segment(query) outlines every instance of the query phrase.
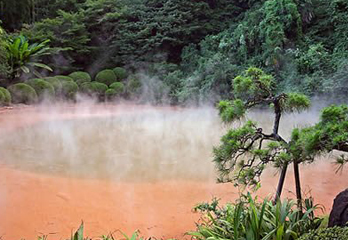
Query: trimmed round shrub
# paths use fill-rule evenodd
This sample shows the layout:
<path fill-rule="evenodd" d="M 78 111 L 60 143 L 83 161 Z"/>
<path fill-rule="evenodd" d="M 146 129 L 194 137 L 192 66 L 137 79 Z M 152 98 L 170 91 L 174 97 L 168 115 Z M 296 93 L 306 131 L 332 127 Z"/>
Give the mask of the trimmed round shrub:
<path fill-rule="evenodd" d="M 91 82 L 91 77 L 88 72 L 76 71 L 78 72 L 74 72 L 69 75 L 69 77 L 73 79 L 78 85 L 82 85 L 80 84 L 87 82 Z"/>
<path fill-rule="evenodd" d="M 0 94 L 1 92 L 3 96 L 3 100 L 1 102 L 2 105 L 7 105 L 11 104 L 11 95 L 10 93 L 6 88 L 0 87 Z"/>
<path fill-rule="evenodd" d="M 109 101 L 115 99 L 117 96 L 118 95 L 116 90 L 111 88 L 110 88 L 106 90 L 105 93 L 105 99 Z"/>
<path fill-rule="evenodd" d="M 60 93 L 62 98 L 69 100 L 75 100 L 76 98 L 76 94 L 79 88 L 77 84 L 75 82 L 71 81 L 61 81 L 62 85 L 61 93 Z"/>
<path fill-rule="evenodd" d="M 114 72 L 117 78 L 117 80 L 123 80 L 127 78 L 127 73 L 125 69 L 120 67 L 117 67 L 113 69 Z"/>
<path fill-rule="evenodd" d="M 11 94 L 13 103 L 21 103 L 30 104 L 35 103 L 38 101 L 38 97 L 36 91 L 30 85 L 23 83 L 16 83 L 18 84 L 14 84 L 8 87 L 8 89 Z"/>
<path fill-rule="evenodd" d="M 31 79 L 26 82 L 26 83 L 30 85 L 33 89 L 34 88 L 38 96 L 40 101 L 45 100 L 50 100 L 54 99 L 55 95 L 55 91 L 53 86 L 48 82 L 43 79 Z"/>
<path fill-rule="evenodd" d="M 124 93 L 125 91 L 125 87 L 123 83 L 119 82 L 114 82 L 114 83 L 110 85 L 110 88 L 115 90 L 116 92 L 116 94 L 120 95 Z"/>
<path fill-rule="evenodd" d="M 5 97 L 3 93 L 3 92 L 0 91 L 0 106 L 6 105 L 5 104 Z"/>
<path fill-rule="evenodd" d="M 81 92 L 91 96 L 96 96 L 100 99 L 103 99 L 104 97 L 105 92 L 108 88 L 108 86 L 106 84 L 98 82 L 92 81 L 94 82 L 91 82 L 83 83 L 80 88 Z"/>
<path fill-rule="evenodd" d="M 47 77 L 45 78 L 44 79 L 44 80 L 51 84 L 53 87 L 55 91 L 56 96 L 59 96 L 61 92 L 62 86 L 62 81 L 60 80 L 56 77 Z"/>
<path fill-rule="evenodd" d="M 115 82 L 116 82 L 117 79 L 115 74 L 113 70 L 107 69 L 99 72 L 96 76 L 95 81 L 103 83 L 109 86 L 110 85 Z"/>
<path fill-rule="evenodd" d="M 62 81 L 74 81 L 74 79 L 68 76 L 61 75 L 57 75 L 53 78 L 55 78 Z"/>
<path fill-rule="evenodd" d="M 335 227 L 331 228 L 324 228 L 310 231 L 309 233 L 302 236 L 299 240 L 348 240 L 348 227 L 344 228 L 338 227 Z"/>

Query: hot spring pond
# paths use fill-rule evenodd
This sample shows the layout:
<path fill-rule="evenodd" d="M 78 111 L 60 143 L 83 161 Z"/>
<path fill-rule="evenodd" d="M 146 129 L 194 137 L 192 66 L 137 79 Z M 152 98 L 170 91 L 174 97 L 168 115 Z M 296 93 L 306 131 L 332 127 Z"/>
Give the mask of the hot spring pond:
<path fill-rule="evenodd" d="M 57 174 L 70 177 L 95 178 L 103 178 L 126 181 L 152 181 L 177 178 L 195 180 L 201 180 L 214 178 L 214 167 L 211 161 L 212 147 L 218 143 L 222 130 L 219 120 L 213 110 L 187 110 L 179 111 L 158 110 L 152 111 L 126 113 L 113 116 L 96 116 L 88 118 L 38 122 L 33 125 L 13 130 L 4 138 L 0 138 L 0 156 L 3 163 L 16 169 L 33 171 L 48 174 Z"/>

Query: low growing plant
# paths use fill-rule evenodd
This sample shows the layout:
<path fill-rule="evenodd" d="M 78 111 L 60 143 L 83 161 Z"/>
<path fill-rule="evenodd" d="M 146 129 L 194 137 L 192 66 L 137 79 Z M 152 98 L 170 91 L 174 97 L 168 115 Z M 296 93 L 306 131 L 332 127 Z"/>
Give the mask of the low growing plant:
<path fill-rule="evenodd" d="M 314 212 L 317 208 L 317 205 L 305 210 L 303 214 L 295 206 L 295 201 L 285 199 L 282 201 L 278 200 L 275 204 L 271 200 L 266 198 L 263 202 L 259 202 L 256 196 L 254 199 L 249 193 L 241 197 L 237 203 L 233 204 L 228 204 L 223 207 L 219 207 L 218 200 L 214 199 L 212 203 L 208 204 L 200 204 L 194 208 L 204 214 L 202 218 L 202 222 L 197 225 L 197 231 L 187 233 L 194 239 L 205 240 L 225 239 L 238 240 L 293 240 L 298 238 L 312 229 L 317 229 L 321 223 L 321 219 L 314 216 Z"/>
<path fill-rule="evenodd" d="M 76 71 L 78 72 L 74 72 L 69 75 L 69 77 L 73 79 L 78 85 L 81 85 L 83 83 L 92 81 L 91 80 L 91 75 L 90 77 L 89 73 L 81 71 Z"/>
<path fill-rule="evenodd" d="M 77 84 L 78 83 L 76 83 L 72 81 L 61 81 L 62 84 L 61 97 L 62 98 L 66 100 L 75 100 L 76 95 L 79 88 Z"/>
<path fill-rule="evenodd" d="M 127 72 L 124 68 L 118 67 L 114 68 L 113 70 L 117 78 L 117 80 L 123 80 L 127 78 Z"/>
<path fill-rule="evenodd" d="M 95 80 L 99 82 L 103 83 L 109 86 L 113 83 L 117 81 L 117 78 L 113 70 L 107 69 L 100 71 L 96 76 Z"/>
<path fill-rule="evenodd" d="M 2 100 L 0 100 L 0 105 L 7 105 L 11 104 L 11 96 L 10 92 L 6 89 L 2 87 L 0 87 L 0 93 L 3 97 L 2 96 Z"/>
<path fill-rule="evenodd" d="M 109 88 L 108 87 L 106 84 L 98 82 L 94 82 L 94 81 L 92 82 L 87 82 L 82 84 L 80 88 L 81 92 L 90 96 L 93 96 L 98 97 L 99 100 L 103 100 L 105 95 L 105 91 Z"/>
<path fill-rule="evenodd" d="M 27 84 L 23 83 L 16 83 L 18 84 L 14 84 L 8 87 L 8 89 L 11 94 L 13 103 L 21 103 L 30 104 L 35 103 L 38 101 L 38 97 L 36 92 L 34 88 L 33 88 Z"/>
<path fill-rule="evenodd" d="M 299 240 L 348 240 L 348 227 L 344 228 L 336 227 L 332 227 L 334 228 L 325 228 L 316 230 L 312 230 L 307 234 L 303 235 Z"/>
<path fill-rule="evenodd" d="M 59 79 L 57 80 L 66 81 L 74 81 L 74 79 L 68 76 L 60 75 L 56 75 L 55 78 Z M 86 79 L 88 79 L 87 75 L 85 75 Z"/>
<path fill-rule="evenodd" d="M 43 79 L 31 79 L 25 82 L 33 88 L 34 88 L 37 94 L 40 101 L 47 100 L 53 100 L 55 97 L 55 91 L 53 86 L 48 82 Z"/>

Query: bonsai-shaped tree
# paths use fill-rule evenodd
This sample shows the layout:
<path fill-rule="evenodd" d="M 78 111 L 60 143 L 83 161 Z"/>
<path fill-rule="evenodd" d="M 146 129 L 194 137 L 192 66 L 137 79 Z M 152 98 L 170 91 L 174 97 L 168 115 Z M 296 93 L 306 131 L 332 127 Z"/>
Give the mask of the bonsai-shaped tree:
<path fill-rule="evenodd" d="M 264 73 L 261 69 L 255 68 L 250 68 L 241 75 L 236 77 L 233 81 L 233 92 L 234 98 L 226 101 L 221 101 L 218 105 L 219 113 L 223 122 L 230 123 L 245 117 L 247 111 L 255 107 L 266 106 L 272 107 L 274 112 L 273 131 L 269 133 L 265 133 L 263 129 L 257 126 L 257 123 L 248 120 L 243 126 L 236 128 L 232 128 L 222 137 L 220 146 L 214 148 L 214 159 L 219 175 L 218 182 L 233 182 L 237 185 L 241 184 L 245 186 L 254 186 L 258 184 L 261 174 L 267 165 L 271 165 L 281 170 L 281 172 L 276 194 L 276 199 L 281 196 L 288 165 L 293 162 L 296 182 L 299 184 L 300 182 L 297 158 L 294 158 L 290 146 L 295 146 L 284 139 L 279 133 L 279 126 L 283 112 L 301 111 L 310 107 L 310 101 L 306 96 L 298 93 L 276 93 L 276 83 L 273 77 Z"/>

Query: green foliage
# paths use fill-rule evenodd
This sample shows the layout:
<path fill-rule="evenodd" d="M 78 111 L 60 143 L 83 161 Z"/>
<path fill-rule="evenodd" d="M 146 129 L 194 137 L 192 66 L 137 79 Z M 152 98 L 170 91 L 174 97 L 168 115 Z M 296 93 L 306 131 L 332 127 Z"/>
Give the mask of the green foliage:
<path fill-rule="evenodd" d="M 30 0 L 15 1 L 11 1 L 1 0 L 0 3 L 1 9 L 0 14 L 0 18 L 3 22 L 5 28 L 10 30 L 19 29 L 23 23 L 32 23 L 34 19 L 33 20 L 32 10 L 34 6 L 34 1 Z"/>
<path fill-rule="evenodd" d="M 47 44 L 50 40 L 46 40 L 40 43 L 29 44 L 29 42 L 27 38 L 21 35 L 20 36 L 9 39 L 7 45 L 6 43 L 6 47 L 8 54 L 8 59 L 9 65 L 11 69 L 11 74 L 12 78 L 18 77 L 23 73 L 28 74 L 31 72 L 35 75 L 39 77 L 41 76 L 39 72 L 35 69 L 37 68 L 46 69 L 44 70 L 53 71 L 50 67 L 42 63 L 34 61 L 34 58 L 39 58 L 44 55 L 48 54 L 49 46 L 48 48 Z"/>
<path fill-rule="evenodd" d="M 310 106 L 310 102 L 309 98 L 305 95 L 297 93 L 287 93 L 283 100 L 282 106 L 283 110 L 289 112 L 298 111 L 302 111 L 308 109 Z"/>
<path fill-rule="evenodd" d="M 71 236 L 71 240 L 84 240 L 83 234 L 84 232 L 84 226 L 83 222 L 82 222 L 79 228 L 74 234 L 75 235 Z"/>
<path fill-rule="evenodd" d="M 117 95 L 122 95 L 125 91 L 125 87 L 123 83 L 119 82 L 115 82 L 113 83 L 109 86 L 111 90 L 112 89 L 114 89 L 115 90 Z"/>
<path fill-rule="evenodd" d="M 123 80 L 127 78 L 127 73 L 126 69 L 119 67 L 117 67 L 113 69 L 114 72 L 117 78 L 117 80 Z"/>
<path fill-rule="evenodd" d="M 55 95 L 55 91 L 53 86 L 48 82 L 43 79 L 31 79 L 25 82 L 32 87 L 36 92 L 38 96 L 39 100 L 39 101 L 48 100 L 52 101 L 54 99 Z"/>
<path fill-rule="evenodd" d="M 260 240 L 274 239 L 281 240 L 290 240 L 297 239 L 302 235 L 312 229 L 316 229 L 320 225 L 321 219 L 314 217 L 314 211 L 316 207 L 310 208 L 305 210 L 305 214 L 301 215 L 300 211 L 294 208 L 295 204 L 294 201 L 283 200 L 283 201 L 278 200 L 275 205 L 271 200 L 266 199 L 262 202 L 248 194 L 247 196 L 243 196 L 240 201 L 234 204 L 228 204 L 222 208 L 218 206 L 218 202 L 215 200 L 210 204 L 204 204 L 198 205 L 195 209 L 205 214 L 197 227 L 197 231 L 187 233 L 195 239 L 203 240 L 205 239 L 216 240 L 220 239 L 243 240 L 247 240 L 251 239 Z"/>
<path fill-rule="evenodd" d="M 58 99 L 62 97 L 62 90 L 63 86 L 62 81 L 67 81 L 65 80 L 60 80 L 57 76 L 55 77 L 48 77 L 44 78 L 44 80 L 51 84 L 53 86 L 55 93 L 55 95 Z M 72 78 L 71 81 L 73 81 Z"/>
<path fill-rule="evenodd" d="M 6 89 L 2 87 L 0 87 L 0 94 L 2 95 L 0 103 L 2 105 L 10 105 L 12 100 L 10 92 Z"/>
<path fill-rule="evenodd" d="M 3 92 L 1 90 L 0 93 L 0 106 L 3 106 L 5 103 L 5 96 Z"/>
<path fill-rule="evenodd" d="M 306 234 L 300 238 L 298 239 L 301 240 L 335 240 L 333 239 L 342 240 L 347 240 L 348 238 L 348 228 L 332 227 L 334 228 L 327 228 L 315 230 L 310 231 L 308 234 Z"/>
<path fill-rule="evenodd" d="M 74 79 L 72 77 L 60 75 L 56 75 L 55 78 L 61 81 L 74 81 Z M 90 77 L 87 77 L 90 75 L 87 75 L 84 73 L 77 72 L 79 73 L 74 72 L 76 73 L 72 73 L 74 77 L 78 78 L 77 79 L 81 78 L 86 79 L 90 79 Z"/>
<path fill-rule="evenodd" d="M 273 131 L 269 134 L 264 133 L 262 128 L 258 128 L 256 122 L 248 121 L 239 128 L 231 128 L 227 132 L 221 139 L 220 145 L 214 148 L 214 161 L 219 174 L 218 182 L 233 182 L 237 185 L 245 185 L 256 186 L 259 181 L 262 174 L 267 165 L 271 165 L 276 168 L 283 168 L 293 161 L 299 159 L 299 154 L 294 146 L 285 141 L 278 133 L 282 113 L 288 111 L 301 111 L 308 108 L 310 104 L 309 100 L 305 95 L 296 93 L 276 93 L 276 82 L 272 76 L 264 73 L 261 69 L 251 67 L 233 80 L 234 94 L 234 99 L 222 101 L 217 106 L 221 120 L 226 123 L 229 123 L 243 118 L 248 110 L 257 106 L 262 106 L 266 105 L 273 107 L 275 118 L 273 125 Z"/>
<path fill-rule="evenodd" d="M 126 87 L 127 93 L 130 98 L 133 98 L 139 94 L 140 94 L 142 86 L 142 84 L 138 77 L 134 76 L 131 76 L 128 81 Z"/>
<path fill-rule="evenodd" d="M 333 105 L 323 109 L 321 114 L 320 121 L 313 126 L 301 129 L 295 129 L 292 134 L 291 141 L 291 150 L 301 157 L 301 160 L 305 162 L 313 162 L 316 156 L 324 153 L 328 153 L 334 150 L 348 152 L 348 146 L 347 142 L 348 136 L 348 107 L 345 105 L 337 106 Z M 337 158 L 338 170 L 342 168 L 343 164 L 348 162 L 347 156 L 343 155 Z"/>
<path fill-rule="evenodd" d="M 251 66 L 257 66 L 277 74 L 277 91 L 294 91 L 313 95 L 319 93 L 339 93 L 345 96 L 347 92 L 346 83 L 347 68 L 346 60 L 348 56 L 347 45 L 343 42 L 347 35 L 345 29 L 348 23 L 348 16 L 347 5 L 344 0 L 330 1 L 321 0 L 309 1 L 283 0 L 260 1 L 244 11 L 240 16 L 231 19 L 229 28 L 215 35 L 209 35 L 197 45 L 190 45 L 183 49 L 181 66 L 188 78 L 184 80 L 185 88 L 180 89 L 180 95 L 195 95 L 203 90 L 207 81 L 205 69 L 212 69 L 212 63 L 222 62 L 225 66 L 214 70 L 220 72 L 220 76 L 231 74 L 230 78 L 224 79 L 218 78 L 213 81 L 222 80 L 223 84 L 229 83 L 229 79 L 233 79 L 239 70 Z"/>
<path fill-rule="evenodd" d="M 230 101 L 220 101 L 218 105 L 219 114 L 223 122 L 231 122 L 235 120 L 238 120 L 244 116 L 246 111 L 244 104 L 240 99 L 237 99 L 232 102 Z"/>
<path fill-rule="evenodd" d="M 49 38 L 52 54 L 39 59 L 51 66 L 55 65 L 55 72 L 62 74 L 79 70 L 108 69 L 114 66 L 125 66 L 132 71 L 140 68 L 149 71 L 156 70 L 151 76 L 157 76 L 171 99 L 170 103 L 203 102 L 208 101 L 212 103 L 231 97 L 231 91 L 234 86 L 231 81 L 243 70 L 251 66 L 257 66 L 272 74 L 276 78 L 274 91 L 303 93 L 310 95 L 329 93 L 347 95 L 348 49 L 346 42 L 347 37 L 348 13 L 346 0 L 327 1 L 323 0 L 264 0 L 260 1 L 204 0 L 187 1 L 181 0 L 166 1 L 158 0 L 117 1 L 113 0 L 34 0 L 8 1 L 0 0 L 2 9 L 0 16 L 7 32 L 20 32 L 33 41 L 42 42 Z M 6 73 L 8 66 L 0 64 L 0 73 Z M 0 63 L 4 62 L 4 55 L 0 45 Z M 157 64 L 167 65 L 158 69 Z M 248 84 L 246 78 L 240 84 Z M 167 68 L 166 73 L 162 72 L 163 68 Z"/>
<path fill-rule="evenodd" d="M 79 88 L 77 84 L 75 82 L 71 81 L 61 81 L 62 84 L 61 95 L 62 98 L 68 100 L 75 100 L 76 95 Z"/>
<path fill-rule="evenodd" d="M 236 76 L 240 69 L 234 64 L 224 58 L 221 54 L 216 52 L 216 49 L 207 49 L 205 45 L 209 43 L 202 42 L 199 47 L 205 50 L 204 56 L 196 56 L 191 60 L 195 62 L 191 65 L 187 63 L 182 70 L 176 70 L 176 78 L 180 81 L 176 84 L 178 89 L 175 89 L 175 95 L 181 103 L 193 101 L 194 102 L 215 102 L 224 97 L 229 97 L 232 85 L 231 80 Z M 191 56 L 190 50 L 184 49 L 184 53 L 189 56 L 182 56 L 184 62 L 189 62 L 190 60 L 185 58 Z M 205 41 L 215 41 L 215 39 L 211 38 Z M 186 69 L 195 69 L 191 72 L 187 71 Z"/>
<path fill-rule="evenodd" d="M 222 137 L 220 146 L 214 148 L 213 152 L 214 154 L 214 162 L 219 173 L 218 182 L 234 182 L 236 186 L 240 184 L 245 185 L 257 186 L 260 177 L 263 171 L 268 164 L 273 164 L 273 166 L 278 168 L 291 161 L 291 155 L 287 154 L 285 150 L 287 146 L 283 143 L 281 143 L 274 140 L 265 146 L 262 133 L 257 128 L 254 122 L 249 121 L 241 127 L 236 129 L 231 129 Z M 264 148 L 260 148 L 261 145 Z"/>
<path fill-rule="evenodd" d="M 6 33 L 4 29 L 3 29 L 0 24 L 0 80 L 2 80 L 7 77 L 9 69 L 7 58 L 6 43 Z M 0 23 L 1 25 L 1 20 Z"/>
<path fill-rule="evenodd" d="M 94 82 L 86 82 L 82 84 L 81 83 L 80 90 L 81 92 L 91 96 L 94 96 L 101 100 L 104 99 L 105 93 L 108 88 L 108 87 L 106 84 L 98 82 Z"/>
<path fill-rule="evenodd" d="M 234 95 L 243 99 L 247 99 L 254 98 L 256 99 L 268 97 L 274 92 L 274 81 L 272 76 L 264 73 L 261 69 L 257 68 L 250 68 L 245 71 L 244 75 L 237 76 L 233 81 Z"/>
<path fill-rule="evenodd" d="M 73 79 L 78 85 L 82 85 L 80 84 L 87 82 L 91 82 L 91 77 L 88 72 L 76 71 L 78 72 L 74 72 L 70 74 L 69 73 L 69 77 Z M 62 79 L 61 77 L 60 79 Z"/>
<path fill-rule="evenodd" d="M 105 84 L 109 86 L 110 85 L 115 82 L 116 82 L 117 78 L 113 70 L 107 69 L 101 71 L 96 75 L 95 80 L 97 81 Z"/>
<path fill-rule="evenodd" d="M 116 90 L 111 88 L 110 88 L 106 90 L 105 93 L 105 98 L 107 101 L 111 101 L 116 98 L 118 94 Z"/>
<path fill-rule="evenodd" d="M 110 85 L 109 89 L 106 90 L 105 95 L 106 99 L 108 100 L 112 100 L 120 97 L 124 95 L 126 89 L 124 84 L 120 82 L 114 82 L 114 83 Z"/>
<path fill-rule="evenodd" d="M 163 56 L 152 53 L 163 53 L 168 56 L 170 62 L 179 62 L 182 48 L 190 43 L 197 43 L 208 34 L 217 33 L 228 26 L 230 18 L 237 17 L 243 10 L 249 8 L 249 4 L 244 1 L 243 2 L 217 1 L 213 2 L 204 0 L 191 1 L 177 0 L 171 1 L 159 0 L 145 0 L 143 1 L 129 1 L 126 3 L 127 11 L 125 11 L 121 19 L 118 34 L 113 41 L 113 48 L 120 49 L 118 53 L 124 63 L 128 63 L 135 60 L 146 61 L 159 61 L 163 60 Z"/>
<path fill-rule="evenodd" d="M 37 94 L 33 88 L 27 84 L 23 83 L 18 83 L 12 85 L 7 88 L 11 94 L 13 103 L 19 103 L 32 104 L 37 102 L 38 100 L 38 98 Z"/>
<path fill-rule="evenodd" d="M 57 15 L 53 18 L 48 18 L 36 23 L 28 28 L 22 30 L 22 32 L 36 41 L 41 41 L 45 39 L 50 39 L 50 45 L 57 54 L 59 54 L 59 64 L 56 64 L 56 70 L 63 72 L 74 70 L 78 67 L 88 64 L 90 60 L 89 56 L 90 48 L 88 44 L 90 41 L 90 35 L 83 20 L 84 20 L 84 13 L 80 11 L 76 12 L 72 12 L 69 8 L 69 11 L 59 10 L 60 6 L 53 11 L 57 11 Z M 46 58 L 47 61 L 55 63 L 56 58 Z M 72 64 L 76 65 L 72 68 Z"/>

